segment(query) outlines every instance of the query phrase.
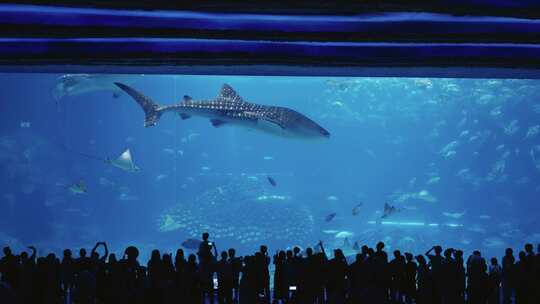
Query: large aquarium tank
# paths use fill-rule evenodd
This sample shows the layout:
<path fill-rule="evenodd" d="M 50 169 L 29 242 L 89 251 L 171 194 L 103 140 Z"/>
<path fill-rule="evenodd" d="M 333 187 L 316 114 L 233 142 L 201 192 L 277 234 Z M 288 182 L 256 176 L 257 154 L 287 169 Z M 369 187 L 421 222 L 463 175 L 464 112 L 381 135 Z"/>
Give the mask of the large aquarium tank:
<path fill-rule="evenodd" d="M 421 78 L 215 76 L 196 75 L 2 74 L 0 78 L 3 88 L 0 143 L 0 246 L 10 246 L 17 252 L 33 244 L 41 254 L 84 247 L 89 249 L 98 241 L 107 241 L 112 252 L 119 254 L 129 245 L 139 246 L 143 260 L 154 248 L 173 253 L 184 241 L 208 232 L 220 251 L 234 246 L 240 254 L 251 254 L 264 244 L 272 251 L 294 247 L 313 247 L 321 240 L 326 248 L 340 248 L 352 256 L 358 244 L 373 247 L 379 241 L 385 242 L 387 251 L 396 249 L 421 254 L 435 245 L 463 249 L 466 255 L 477 248 L 487 257 L 501 256 L 506 247 L 522 248 L 523 244 L 540 240 L 539 197 L 540 183 L 540 80 Z M 238 106 L 250 117 L 226 116 Z M 272 115 L 280 106 L 296 111 Z M 247 103 L 271 106 L 262 109 Z M 202 100 L 205 109 L 195 109 Z M 264 111 L 267 117 L 254 117 Z M 245 123 L 256 118 L 258 123 Z"/>

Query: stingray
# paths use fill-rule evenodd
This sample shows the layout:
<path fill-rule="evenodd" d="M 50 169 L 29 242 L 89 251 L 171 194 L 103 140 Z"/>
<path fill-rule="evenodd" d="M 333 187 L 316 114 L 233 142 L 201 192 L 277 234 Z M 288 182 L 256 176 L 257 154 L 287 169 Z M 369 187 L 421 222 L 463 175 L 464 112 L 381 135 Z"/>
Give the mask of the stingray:
<path fill-rule="evenodd" d="M 105 162 L 113 166 L 121 169 L 128 172 L 136 172 L 140 171 L 140 168 L 135 165 L 133 161 L 131 153 L 129 148 L 128 147 L 121 155 L 115 159 L 108 159 L 110 158 L 105 159 Z"/>
<path fill-rule="evenodd" d="M 55 184 L 58 186 L 63 187 L 70 191 L 72 194 L 76 195 L 83 194 L 87 194 L 87 188 L 86 184 L 84 180 L 80 180 L 79 182 L 72 184 L 66 185 L 68 184 L 59 183 Z"/>
<path fill-rule="evenodd" d="M 126 148 L 117 158 L 113 159 L 108 157 L 104 158 L 103 157 L 89 154 L 74 150 L 62 144 L 57 143 L 58 146 L 62 148 L 69 153 L 76 154 L 83 157 L 94 160 L 105 162 L 105 163 L 121 169 L 128 172 L 136 172 L 140 171 L 140 168 L 134 164 L 131 152 L 129 148 Z M 100 179 L 100 183 L 102 182 Z"/>

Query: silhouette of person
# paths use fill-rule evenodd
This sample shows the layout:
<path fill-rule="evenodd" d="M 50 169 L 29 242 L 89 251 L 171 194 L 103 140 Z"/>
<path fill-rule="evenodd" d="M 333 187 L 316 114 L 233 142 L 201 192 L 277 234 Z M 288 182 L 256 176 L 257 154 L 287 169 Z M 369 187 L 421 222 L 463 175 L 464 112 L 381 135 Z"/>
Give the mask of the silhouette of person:
<path fill-rule="evenodd" d="M 174 266 L 175 273 L 174 284 L 174 289 L 176 290 L 175 297 L 175 301 L 177 302 L 183 299 L 185 299 L 186 293 L 184 278 L 185 274 L 187 261 L 186 261 L 184 252 L 181 248 L 176 251 Z"/>
<path fill-rule="evenodd" d="M 301 299 L 306 303 L 312 303 L 316 301 L 317 295 L 317 271 L 319 268 L 319 264 L 317 260 L 317 256 L 315 256 L 312 248 L 308 247 L 305 251 L 306 252 L 306 256 L 303 260 L 301 273 L 302 279 L 299 283 L 299 287 L 301 294 L 302 292 Z"/>
<path fill-rule="evenodd" d="M 468 282 L 467 286 L 468 292 L 468 303 L 474 304 L 475 303 L 485 303 L 487 298 L 487 294 L 486 290 L 488 278 L 486 273 L 487 267 L 485 260 L 481 255 L 480 251 L 475 250 L 469 258 L 467 262 L 467 272 Z"/>
<path fill-rule="evenodd" d="M 418 285 L 416 304 L 428 304 L 432 303 L 433 293 L 433 281 L 432 274 L 430 270 L 426 260 L 423 255 L 417 255 L 416 259 L 418 263 L 417 280 L 417 287 Z"/>
<path fill-rule="evenodd" d="M 516 272 L 515 259 L 512 248 L 508 248 L 505 250 L 505 254 L 502 260 L 502 290 L 503 304 L 510 304 L 514 295 L 515 289 L 515 276 Z"/>
<path fill-rule="evenodd" d="M 414 258 L 412 254 L 407 252 L 405 255 L 406 262 L 405 269 L 405 274 L 404 278 L 403 291 L 405 295 L 405 302 L 408 304 L 412 304 L 416 296 L 416 278 L 418 266 L 414 261 Z"/>
<path fill-rule="evenodd" d="M 240 274 L 242 270 L 242 258 L 240 257 L 236 257 L 236 252 L 234 248 L 229 248 L 228 251 L 229 261 L 231 265 L 232 271 L 232 281 L 233 299 L 235 303 L 238 303 L 239 299 L 239 292 Z"/>
<path fill-rule="evenodd" d="M 464 265 L 463 255 L 463 251 L 459 250 L 453 250 L 453 254 L 455 262 L 456 280 L 456 303 L 464 303 L 465 298 L 466 284 L 466 273 Z"/>
<path fill-rule="evenodd" d="M 0 260 L 0 273 L 2 274 L 1 279 L 5 284 L 5 288 L 8 288 L 16 291 L 18 287 L 17 285 L 19 273 L 18 275 L 18 257 L 12 254 L 10 247 L 4 247 L 3 250 L 4 256 Z"/>
<path fill-rule="evenodd" d="M 221 260 L 217 264 L 218 293 L 218 302 L 221 304 L 232 304 L 232 296 L 233 274 L 232 266 L 228 258 L 228 254 L 225 250 L 221 254 Z"/>
<path fill-rule="evenodd" d="M 526 256 L 525 260 L 526 268 L 526 272 L 524 273 L 525 277 L 524 285 L 526 295 L 525 295 L 527 303 L 535 303 L 536 291 L 537 286 L 535 286 L 537 280 L 535 270 L 535 259 L 534 248 L 532 244 L 528 243 L 525 246 L 525 250 Z"/>
<path fill-rule="evenodd" d="M 287 266 L 286 255 L 285 251 L 280 251 L 274 256 L 274 260 L 273 262 L 275 266 L 274 279 L 274 300 L 278 303 L 286 303 L 288 300 L 289 286 L 287 272 Z"/>
<path fill-rule="evenodd" d="M 149 298 L 153 299 L 157 303 L 162 303 L 162 287 L 164 268 L 161 258 L 160 250 L 152 250 L 151 257 L 147 264 L 147 277 L 149 285 L 148 290 Z"/>
<path fill-rule="evenodd" d="M 372 259 L 371 264 L 373 270 L 373 281 L 372 300 L 376 302 L 383 302 L 388 301 L 389 297 L 389 293 L 390 283 L 391 279 L 388 267 L 388 255 L 384 250 L 385 244 L 382 242 L 378 242 Z"/>
<path fill-rule="evenodd" d="M 431 270 L 431 274 L 433 282 L 433 304 L 441 303 L 442 295 L 441 291 L 443 287 L 443 280 L 441 270 L 443 259 L 441 255 L 442 251 L 442 247 L 437 245 L 433 247 L 425 253 L 429 260 L 429 265 Z M 432 250 L 435 254 L 431 254 Z"/>
<path fill-rule="evenodd" d="M 202 296 L 201 284 L 200 283 L 199 268 L 197 262 L 196 263 L 197 258 L 195 254 L 189 254 L 188 258 L 185 271 L 183 281 L 185 285 L 185 303 L 201 303 L 203 299 Z"/>
<path fill-rule="evenodd" d="M 395 250 L 393 254 L 394 254 L 394 258 L 389 264 L 389 270 L 391 281 L 390 289 L 391 301 L 398 303 L 401 303 L 403 299 L 402 290 L 402 286 L 404 281 L 405 271 L 405 262 L 404 258 L 399 250 Z"/>
<path fill-rule="evenodd" d="M 454 249 L 450 248 L 444 250 L 444 257 L 441 264 L 440 269 L 440 275 L 439 290 L 441 294 L 441 303 L 455 303 L 459 302 L 459 272 L 457 264 L 453 257 Z"/>
<path fill-rule="evenodd" d="M 18 292 L 20 300 L 20 303 L 34 303 L 33 296 L 35 293 L 35 286 L 34 282 L 35 272 L 36 265 L 35 260 L 37 252 L 36 248 L 32 246 L 26 247 L 32 251 L 32 253 L 29 257 L 27 252 L 22 252 L 20 256 L 19 271 L 19 288 Z"/>
<path fill-rule="evenodd" d="M 346 297 L 346 278 L 348 271 L 348 265 L 344 255 L 341 249 L 334 249 L 334 258 L 329 261 L 328 268 L 328 278 L 327 285 L 328 299 L 328 303 L 335 304 L 344 304 Z"/>
<path fill-rule="evenodd" d="M 240 304 L 250 304 L 259 302 L 257 291 L 257 284 L 258 280 L 257 275 L 257 269 L 258 267 L 256 257 L 252 256 L 245 256 L 244 259 L 245 264 L 242 270 L 242 274 L 240 282 Z"/>
<path fill-rule="evenodd" d="M 161 280 L 160 289 L 162 293 L 163 302 L 168 303 L 172 302 L 175 297 L 175 293 L 173 292 L 173 288 L 175 280 L 175 267 L 173 263 L 171 254 L 163 254 L 162 259 L 162 275 Z"/>
<path fill-rule="evenodd" d="M 355 255 L 355 260 L 349 267 L 349 273 L 348 275 L 350 287 L 349 295 L 352 302 L 355 303 L 361 303 L 362 299 L 365 299 L 366 295 L 366 284 L 365 279 L 366 275 L 365 270 L 365 262 L 363 254 L 359 253 Z"/>
<path fill-rule="evenodd" d="M 500 293 L 500 287 L 502 279 L 502 269 L 498 262 L 497 258 L 491 258 L 489 267 L 488 272 L 489 273 L 488 302 L 490 304 L 500 304 L 500 299 L 499 295 Z"/>
<path fill-rule="evenodd" d="M 213 283 L 215 268 L 215 261 L 217 257 L 217 250 L 214 243 L 209 241 L 209 233 L 206 232 L 202 234 L 202 241 L 199 246 L 199 249 L 197 253 L 199 260 L 199 268 L 200 280 L 202 295 L 202 301 L 205 301 L 207 295 L 211 303 L 214 303 L 215 294 L 214 291 L 214 281 Z M 212 249 L 214 250 L 214 254 L 212 254 Z"/>
<path fill-rule="evenodd" d="M 270 257 L 268 255 L 268 251 L 267 246 L 263 245 L 260 248 L 259 254 L 257 255 L 258 259 L 257 261 L 259 277 L 260 278 L 258 286 L 259 294 L 265 295 L 264 296 L 266 303 L 270 303 L 270 275 L 268 267 L 271 261 Z"/>
<path fill-rule="evenodd" d="M 124 253 L 124 257 L 119 263 L 119 271 L 118 275 L 120 284 L 119 285 L 119 294 L 120 298 L 127 303 L 136 303 L 137 301 L 136 291 L 139 290 L 139 278 L 141 275 L 145 275 L 145 270 L 141 268 L 139 263 L 137 259 L 139 255 L 139 251 L 135 246 L 130 246 L 125 249 Z"/>
<path fill-rule="evenodd" d="M 76 268 L 75 261 L 72 257 L 72 253 L 70 249 L 66 249 L 63 253 L 63 258 L 61 264 L 61 279 L 63 287 L 65 297 L 68 297 L 73 289 L 75 281 L 75 274 Z"/>

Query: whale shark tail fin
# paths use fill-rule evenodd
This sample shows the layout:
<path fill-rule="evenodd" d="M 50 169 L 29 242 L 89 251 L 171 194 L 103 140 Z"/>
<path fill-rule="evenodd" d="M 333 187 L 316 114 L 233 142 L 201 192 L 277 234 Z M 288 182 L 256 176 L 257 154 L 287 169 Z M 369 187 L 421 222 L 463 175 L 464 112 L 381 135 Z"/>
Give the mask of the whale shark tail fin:
<path fill-rule="evenodd" d="M 145 113 L 145 117 L 144 126 L 146 127 L 155 126 L 159 120 L 161 116 L 162 112 L 160 110 L 160 106 L 151 99 L 127 85 L 115 81 L 115 85 L 117 86 L 133 98 L 141 107 Z"/>

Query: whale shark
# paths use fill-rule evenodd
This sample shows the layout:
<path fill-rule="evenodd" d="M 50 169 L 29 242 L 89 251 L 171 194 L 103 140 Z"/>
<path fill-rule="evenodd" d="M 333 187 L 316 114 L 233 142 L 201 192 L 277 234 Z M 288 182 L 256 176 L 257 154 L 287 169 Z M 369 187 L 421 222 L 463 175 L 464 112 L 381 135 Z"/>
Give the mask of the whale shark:
<path fill-rule="evenodd" d="M 209 118 L 212 125 L 217 128 L 228 125 L 235 125 L 257 130 L 282 137 L 302 139 L 321 139 L 330 137 L 330 133 L 325 129 L 315 122 L 297 111 L 284 107 L 257 104 L 245 101 L 228 83 L 223 85 L 216 99 L 196 101 L 186 94 L 180 103 L 169 105 L 161 105 L 129 86 L 118 82 L 114 83 L 133 98 L 143 110 L 145 114 L 144 127 L 150 127 L 156 125 L 163 114 L 169 112 L 177 113 L 183 121 L 193 116 L 199 116 Z"/>

